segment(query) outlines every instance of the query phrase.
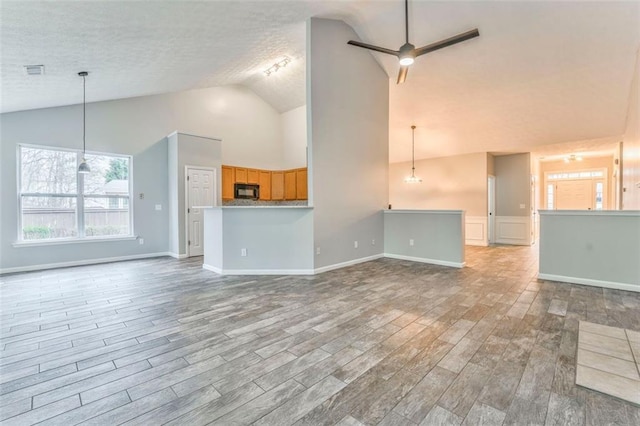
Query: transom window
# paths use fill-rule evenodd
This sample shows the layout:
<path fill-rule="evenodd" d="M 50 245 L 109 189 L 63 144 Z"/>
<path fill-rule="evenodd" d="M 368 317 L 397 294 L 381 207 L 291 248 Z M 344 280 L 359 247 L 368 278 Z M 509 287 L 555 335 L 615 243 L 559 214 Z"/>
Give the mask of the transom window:
<path fill-rule="evenodd" d="M 604 177 L 604 171 L 581 171 L 579 172 L 552 173 L 547 175 L 547 180 L 576 179 L 587 178 Z"/>
<path fill-rule="evenodd" d="M 91 169 L 90 174 L 77 174 L 77 168 L 82 159 L 82 151 L 77 151 L 28 146 L 19 146 L 19 187 L 20 211 L 19 240 L 25 241 L 124 236 L 132 236 L 130 200 L 131 192 L 131 157 L 111 154 L 87 154 L 85 157 Z"/>

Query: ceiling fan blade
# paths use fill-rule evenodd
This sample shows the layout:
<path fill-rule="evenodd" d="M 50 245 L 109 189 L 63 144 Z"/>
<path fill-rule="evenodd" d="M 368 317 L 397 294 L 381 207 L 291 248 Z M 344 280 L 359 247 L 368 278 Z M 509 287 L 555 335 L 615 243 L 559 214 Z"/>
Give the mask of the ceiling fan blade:
<path fill-rule="evenodd" d="M 399 70 L 397 81 L 397 84 L 400 84 L 405 82 L 408 71 L 409 66 L 401 66 Z"/>
<path fill-rule="evenodd" d="M 399 54 L 399 51 L 397 51 L 381 47 L 368 44 L 352 40 L 351 39 L 348 43 L 348 44 L 367 49 L 396 56 L 400 55 Z"/>
<path fill-rule="evenodd" d="M 454 36 L 419 48 L 415 49 L 415 57 L 453 45 L 469 39 L 474 38 L 479 36 L 479 32 L 477 28 Z"/>

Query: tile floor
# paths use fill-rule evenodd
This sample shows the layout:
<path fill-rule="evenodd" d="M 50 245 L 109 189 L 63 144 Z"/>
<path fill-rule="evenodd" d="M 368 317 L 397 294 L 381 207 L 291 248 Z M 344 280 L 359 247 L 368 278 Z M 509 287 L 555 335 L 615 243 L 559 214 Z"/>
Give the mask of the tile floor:
<path fill-rule="evenodd" d="M 636 404 L 640 405 L 640 333 L 632 330 L 602 325 L 580 320 L 579 326 L 576 377 L 576 384 L 608 394 Z"/>
<path fill-rule="evenodd" d="M 382 259 L 310 277 L 271 276 L 223 277 L 201 269 L 201 259 L 178 260 L 162 258 L 0 276 L 0 422 L 4 425 L 190 425 L 419 425 L 577 425 L 640 425 L 640 406 L 575 384 L 579 321 L 640 331 L 640 293 L 636 293 L 537 280 L 537 247 L 468 247 L 466 269 L 456 269 L 389 259 Z"/>

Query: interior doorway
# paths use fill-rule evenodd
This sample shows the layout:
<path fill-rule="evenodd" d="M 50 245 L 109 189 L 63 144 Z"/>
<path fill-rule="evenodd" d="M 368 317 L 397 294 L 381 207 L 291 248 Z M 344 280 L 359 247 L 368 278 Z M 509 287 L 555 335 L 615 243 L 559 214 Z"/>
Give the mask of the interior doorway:
<path fill-rule="evenodd" d="M 488 175 L 488 226 L 487 239 L 489 244 L 495 243 L 495 188 L 496 178 L 492 175 Z"/>
<path fill-rule="evenodd" d="M 191 166 L 185 166 L 186 202 L 185 201 L 186 211 L 185 219 L 186 227 L 186 251 L 187 257 L 200 256 L 204 255 L 204 213 L 202 207 L 215 206 L 217 198 L 216 193 L 216 169 L 203 167 Z"/>

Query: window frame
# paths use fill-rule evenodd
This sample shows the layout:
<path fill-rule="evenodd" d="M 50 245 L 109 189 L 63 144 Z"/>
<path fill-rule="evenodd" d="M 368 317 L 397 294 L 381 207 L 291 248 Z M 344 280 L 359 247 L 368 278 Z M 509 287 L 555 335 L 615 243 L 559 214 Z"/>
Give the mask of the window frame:
<path fill-rule="evenodd" d="M 18 144 L 16 155 L 17 207 L 18 212 L 17 223 L 17 245 L 40 245 L 59 244 L 69 242 L 85 242 L 107 240 L 128 240 L 135 239 L 134 223 L 133 188 L 133 156 L 95 151 L 86 151 L 86 155 L 82 150 L 68 148 L 29 144 Z M 71 152 L 76 154 L 76 169 L 85 155 L 104 156 L 118 158 L 124 158 L 128 160 L 128 197 L 118 195 L 84 194 L 84 174 L 76 173 L 76 194 L 44 193 L 22 193 L 22 148 L 48 150 L 52 151 Z M 76 220 L 77 236 L 68 238 L 53 238 L 34 240 L 24 239 L 23 230 L 22 205 L 23 197 L 53 197 L 76 198 Z M 85 198 L 96 198 L 115 199 L 128 198 L 129 219 L 129 234 L 109 236 L 85 236 Z"/>

